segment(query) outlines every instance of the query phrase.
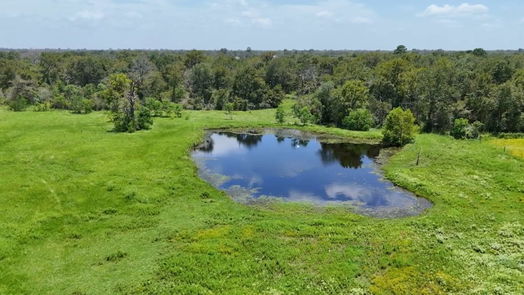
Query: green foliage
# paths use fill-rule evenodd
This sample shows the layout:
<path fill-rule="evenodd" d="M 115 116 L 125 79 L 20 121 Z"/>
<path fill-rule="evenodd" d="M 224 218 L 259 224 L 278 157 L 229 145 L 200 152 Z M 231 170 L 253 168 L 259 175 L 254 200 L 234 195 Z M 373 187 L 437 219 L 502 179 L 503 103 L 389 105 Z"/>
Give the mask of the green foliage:
<path fill-rule="evenodd" d="M 373 117 L 370 112 L 366 109 L 357 109 L 351 111 L 348 116 L 344 117 L 342 124 L 346 129 L 360 131 L 368 131 L 372 127 L 374 122 Z"/>
<path fill-rule="evenodd" d="M 487 56 L 487 52 L 483 49 L 481 48 L 477 48 L 472 51 L 472 54 L 479 57 L 483 57 Z"/>
<path fill-rule="evenodd" d="M 7 103 L 9 109 L 16 112 L 23 111 L 29 106 L 29 103 L 27 98 L 21 95 L 17 95 L 17 96 L 10 98 Z"/>
<path fill-rule="evenodd" d="M 224 108 L 226 115 L 228 115 L 232 121 L 232 118 L 233 120 L 232 113 L 234 109 L 234 104 L 232 103 L 226 103 Z"/>
<path fill-rule="evenodd" d="M 467 129 L 470 125 L 468 120 L 463 118 L 458 118 L 460 119 L 455 119 L 453 126 L 453 127 L 450 133 L 454 138 L 459 139 L 466 139 Z"/>
<path fill-rule="evenodd" d="M 280 105 L 276 110 L 275 114 L 275 118 L 277 122 L 277 123 L 282 124 L 285 122 L 285 110 L 283 105 Z"/>
<path fill-rule="evenodd" d="M 89 113 L 93 111 L 93 104 L 92 100 L 85 98 L 78 98 L 74 100 L 71 103 L 70 107 L 73 113 L 81 114 L 85 114 Z"/>
<path fill-rule="evenodd" d="M 411 111 L 409 110 L 404 110 L 401 108 L 395 108 L 390 112 L 386 118 L 383 128 L 384 128 L 383 132 L 384 134 L 383 143 L 388 146 L 402 146 L 413 141 L 414 139 L 416 130 L 415 119 Z"/>
<path fill-rule="evenodd" d="M 36 104 L 33 109 L 33 111 L 38 112 L 45 112 L 50 111 L 52 107 L 51 102 L 42 102 L 37 104 Z"/>
<path fill-rule="evenodd" d="M 471 124 L 470 124 L 468 120 L 463 118 L 459 118 L 454 121 L 453 127 L 450 133 L 455 139 L 475 139 L 480 137 L 481 131 L 483 124 L 477 121 Z"/>
<path fill-rule="evenodd" d="M 312 123 L 314 123 L 316 119 L 314 115 L 313 115 L 308 107 L 304 106 L 302 107 L 298 107 L 294 108 L 294 114 L 299 120 L 302 125 L 306 125 Z"/>
<path fill-rule="evenodd" d="M 172 107 L 172 111 L 174 115 L 176 118 L 180 118 L 182 117 L 183 107 L 179 104 L 173 104 Z"/>
<path fill-rule="evenodd" d="M 178 118 L 182 117 L 182 109 L 181 105 L 173 103 L 169 101 L 161 100 L 154 98 L 146 98 L 144 105 L 150 112 L 152 117 L 169 117 L 174 116 Z"/>
<path fill-rule="evenodd" d="M 410 109 L 425 132 L 437 132 L 443 134 L 450 132 L 455 118 L 464 118 L 472 122 L 478 121 L 484 124 L 483 131 L 491 133 L 524 132 L 524 55 L 511 52 L 499 52 L 491 54 L 480 48 L 464 52 L 435 52 L 409 51 L 401 44 L 392 52 L 360 52 L 272 51 L 266 52 L 250 51 L 168 51 L 119 50 L 105 51 L 62 51 L 52 52 L 28 51 L 23 54 L 17 51 L 0 51 L 0 92 L 10 109 L 19 110 L 50 101 L 52 108 L 84 113 L 88 111 L 89 99 L 94 110 L 116 111 L 125 91 L 132 91 L 142 103 L 149 96 L 164 102 L 180 103 L 185 109 L 224 110 L 227 103 L 234 103 L 234 109 L 243 111 L 278 107 L 286 95 L 299 96 L 299 105 L 306 106 L 318 122 L 325 125 L 341 127 L 349 111 L 366 108 L 373 114 L 375 126 L 382 126 L 389 111 L 397 107 Z M 161 113 L 169 112 L 169 107 Z"/>
<path fill-rule="evenodd" d="M 408 50 L 406 46 L 404 45 L 399 45 L 394 51 L 393 53 L 397 55 L 402 54 L 403 54 L 407 53 L 407 49 Z"/>
<path fill-rule="evenodd" d="M 110 107 L 111 113 L 110 118 L 114 125 L 114 130 L 118 132 L 131 132 L 150 129 L 153 123 L 152 117 L 153 117 L 152 111 L 146 105 L 142 105 L 135 92 L 134 85 L 130 79 L 124 74 L 114 74 L 109 77 L 106 88 L 101 94 L 105 99 Z M 152 102 L 155 108 L 157 103 Z M 160 108 L 163 108 L 162 103 Z"/>

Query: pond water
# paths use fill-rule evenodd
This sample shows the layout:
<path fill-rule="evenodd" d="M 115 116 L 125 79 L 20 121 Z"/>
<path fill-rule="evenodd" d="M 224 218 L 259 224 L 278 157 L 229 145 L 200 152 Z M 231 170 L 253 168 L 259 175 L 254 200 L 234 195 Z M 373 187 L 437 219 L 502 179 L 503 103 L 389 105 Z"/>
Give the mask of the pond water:
<path fill-rule="evenodd" d="M 432 206 L 430 202 L 409 192 L 396 187 L 390 182 L 382 178 L 375 160 L 379 156 L 381 147 L 376 145 L 345 143 L 329 143 L 314 135 L 308 135 L 296 130 L 267 130 L 259 134 L 224 132 L 218 131 L 209 133 L 204 142 L 191 154 L 197 164 L 200 176 L 216 187 L 229 193 L 237 202 L 250 203 L 276 198 L 285 201 L 312 203 L 318 205 L 346 205 L 356 212 L 365 215 L 381 217 L 395 217 L 415 215 Z"/>

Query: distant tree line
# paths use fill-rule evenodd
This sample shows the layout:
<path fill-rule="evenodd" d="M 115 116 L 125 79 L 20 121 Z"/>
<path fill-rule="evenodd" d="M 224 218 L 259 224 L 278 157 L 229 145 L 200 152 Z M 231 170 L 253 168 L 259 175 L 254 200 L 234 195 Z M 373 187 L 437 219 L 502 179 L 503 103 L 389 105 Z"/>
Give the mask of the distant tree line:
<path fill-rule="evenodd" d="M 95 110 L 108 110 L 114 113 L 113 119 L 131 123 L 130 131 L 148 128 L 151 116 L 179 113 L 181 108 L 212 110 L 249 110 L 278 107 L 287 94 L 297 98 L 293 113 L 308 122 L 359 130 L 383 126 L 389 113 L 396 108 L 410 110 L 416 123 L 425 132 L 451 132 L 461 137 L 468 137 L 480 130 L 488 132 L 524 132 L 524 52 L 487 52 L 481 49 L 459 52 L 432 51 L 428 52 L 409 51 L 406 47 L 400 46 L 392 52 L 354 52 L 350 53 L 282 52 L 231 52 L 225 49 L 211 53 L 194 50 L 190 51 L 0 51 L 0 100 L 13 110 L 20 111 L 29 108 L 38 111 L 52 109 L 66 109 L 76 113 L 85 113 Z"/>

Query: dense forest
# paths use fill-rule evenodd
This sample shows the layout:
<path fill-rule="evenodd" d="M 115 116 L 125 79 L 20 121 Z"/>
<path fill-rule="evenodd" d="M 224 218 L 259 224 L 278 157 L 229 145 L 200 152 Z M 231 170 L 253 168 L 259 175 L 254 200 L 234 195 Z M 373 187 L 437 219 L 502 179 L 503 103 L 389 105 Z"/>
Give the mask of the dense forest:
<path fill-rule="evenodd" d="M 362 121 L 370 120 L 371 127 L 382 127 L 388 112 L 397 107 L 411 110 L 417 123 L 423 131 L 445 133 L 451 131 L 457 119 L 466 124 L 473 124 L 487 132 L 524 132 L 524 54 L 520 52 L 487 52 L 482 49 L 460 52 L 430 51 L 409 51 L 402 45 L 392 52 L 333 52 L 289 51 L 267 52 L 221 50 L 212 52 L 194 51 L 145 51 L 129 50 L 105 51 L 0 51 L 0 101 L 14 111 L 64 109 L 77 113 L 85 113 L 95 110 L 109 110 L 121 107 L 134 109 L 143 110 L 143 120 L 134 129 L 145 128 L 150 123 L 149 112 L 160 113 L 180 109 L 250 110 L 277 107 L 287 95 L 296 98 L 296 113 L 306 113 L 307 120 L 316 123 L 351 128 L 353 122 L 351 116 Z M 115 97 L 128 97 L 126 106 L 115 104 Z"/>

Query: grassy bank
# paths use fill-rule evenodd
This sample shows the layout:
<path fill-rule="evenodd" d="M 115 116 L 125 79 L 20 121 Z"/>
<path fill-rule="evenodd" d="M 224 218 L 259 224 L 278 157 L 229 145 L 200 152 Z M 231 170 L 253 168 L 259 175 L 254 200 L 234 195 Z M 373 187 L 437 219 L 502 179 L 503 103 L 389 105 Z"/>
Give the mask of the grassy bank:
<path fill-rule="evenodd" d="M 396 182 L 432 200 L 436 206 L 420 217 L 386 220 L 363 217 L 335 208 L 322 209 L 290 204 L 282 204 L 259 208 L 240 205 L 198 178 L 188 151 L 202 137 L 204 128 L 275 126 L 273 110 L 234 113 L 232 120 L 222 112 L 187 112 L 181 119 L 157 119 L 153 130 L 131 134 L 113 134 L 104 114 L 74 115 L 64 112 L 32 113 L 16 113 L 0 110 L 0 275 L 0 294 L 367 294 L 442 294 L 450 292 L 472 294 L 517 294 L 524 284 L 524 216 L 524 162 L 485 142 L 459 141 L 436 135 L 423 135 L 390 160 L 385 167 L 385 174 Z M 307 129 L 370 140 L 380 139 L 378 131 L 363 133 L 314 126 Z M 419 150 L 421 154 L 419 167 L 414 164 Z"/>

